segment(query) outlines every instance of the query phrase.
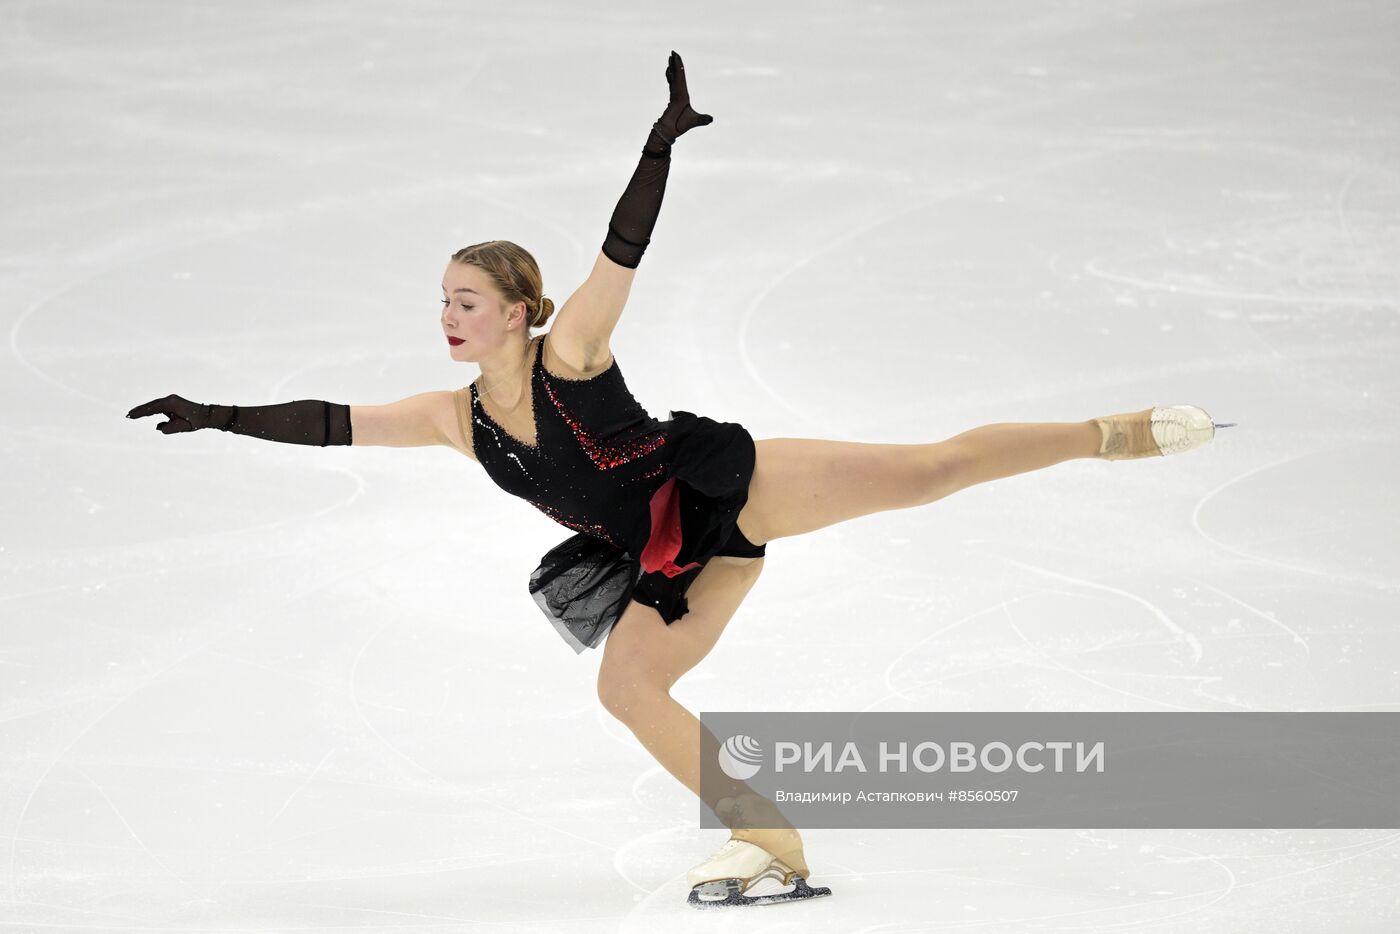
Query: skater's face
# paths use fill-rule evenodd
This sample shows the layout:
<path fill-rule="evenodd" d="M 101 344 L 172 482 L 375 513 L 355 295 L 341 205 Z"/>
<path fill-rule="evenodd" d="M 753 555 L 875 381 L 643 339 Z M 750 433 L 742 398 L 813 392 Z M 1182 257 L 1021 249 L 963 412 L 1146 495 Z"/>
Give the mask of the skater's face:
<path fill-rule="evenodd" d="M 513 306 L 503 307 L 503 296 L 491 284 L 486 274 L 476 267 L 462 263 L 450 262 L 445 270 L 442 282 L 443 300 L 440 323 L 445 335 L 462 342 L 448 341 L 450 358 L 461 361 L 478 361 L 502 346 L 515 333 L 524 331 L 525 302 L 517 302 Z"/>

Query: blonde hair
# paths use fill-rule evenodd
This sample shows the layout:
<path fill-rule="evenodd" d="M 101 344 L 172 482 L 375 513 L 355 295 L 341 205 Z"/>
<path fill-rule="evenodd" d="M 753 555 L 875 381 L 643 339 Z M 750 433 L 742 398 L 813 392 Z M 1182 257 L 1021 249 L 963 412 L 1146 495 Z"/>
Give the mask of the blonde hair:
<path fill-rule="evenodd" d="M 541 272 L 532 254 L 511 241 L 493 240 L 464 247 L 452 255 L 451 260 L 473 266 L 481 270 L 502 294 L 507 307 L 517 302 L 524 302 L 527 308 L 526 329 L 542 327 L 554 311 L 554 302 L 543 296 Z"/>

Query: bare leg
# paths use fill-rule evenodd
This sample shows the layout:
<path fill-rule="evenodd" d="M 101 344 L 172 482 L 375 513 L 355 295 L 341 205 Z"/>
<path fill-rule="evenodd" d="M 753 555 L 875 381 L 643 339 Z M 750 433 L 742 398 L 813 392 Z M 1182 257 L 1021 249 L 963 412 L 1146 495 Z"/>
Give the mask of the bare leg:
<path fill-rule="evenodd" d="M 760 845 L 806 877 L 809 871 L 803 854 L 801 836 L 775 809 L 772 813 L 744 796 L 754 793 L 743 781 L 701 791 L 701 750 L 716 745 L 713 735 L 704 737 L 710 745 L 702 746 L 703 723 L 668 693 L 676 681 L 708 653 L 760 573 L 764 558 L 746 562 L 712 558 L 686 593 L 690 612 L 668 627 L 654 609 L 634 603 L 627 608 L 606 640 L 598 684 L 599 696 L 606 709 L 624 723 L 666 770 L 705 802 L 730 829 L 733 837 Z M 744 800 L 739 814 L 721 813 L 716 806 L 725 796 Z"/>
<path fill-rule="evenodd" d="M 701 734 L 705 729 L 699 719 L 665 691 L 643 690 L 635 693 L 629 709 L 620 718 L 647 749 L 668 771 L 697 795 L 727 823 L 737 820 L 737 824 L 730 823 L 731 837 L 759 845 L 781 859 L 805 878 L 810 878 L 801 836 L 766 799 L 759 796 L 743 782 L 730 782 L 725 788 L 710 788 L 708 798 L 702 796 L 700 777 Z M 723 797 L 733 797 L 743 802 L 741 813 L 719 811 L 716 806 Z"/>
<path fill-rule="evenodd" d="M 1097 458 L 1102 439 L 1100 430 L 1093 420 L 1081 422 L 1021 423 L 999 423 L 980 426 L 949 439 L 949 443 L 962 446 L 964 450 L 963 468 L 966 472 L 964 487 L 1044 468 L 1075 458 Z"/>
<path fill-rule="evenodd" d="M 701 797 L 700 764 L 701 735 L 704 729 L 699 719 L 673 698 L 665 688 L 658 685 L 637 685 L 623 705 L 611 704 L 609 710 L 622 721 L 659 763 L 679 781 L 697 795 Z M 720 797 L 733 793 L 732 789 L 711 796 L 706 802 L 712 807 Z"/>
<path fill-rule="evenodd" d="M 1077 458 L 1097 458 L 1103 436 L 1093 419 L 1080 422 L 999 423 L 980 426 L 940 442 L 913 444 L 866 443 L 794 438 L 764 439 L 756 442 L 756 463 L 746 506 L 738 518 L 745 535 L 756 544 L 802 534 L 877 512 L 923 506 L 976 484 L 1039 469 Z"/>

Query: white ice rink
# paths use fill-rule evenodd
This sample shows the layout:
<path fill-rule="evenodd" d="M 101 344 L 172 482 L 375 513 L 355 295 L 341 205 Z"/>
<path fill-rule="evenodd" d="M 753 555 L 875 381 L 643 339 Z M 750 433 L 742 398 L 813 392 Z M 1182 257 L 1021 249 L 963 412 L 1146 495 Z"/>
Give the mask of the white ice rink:
<path fill-rule="evenodd" d="M 244 406 L 311 398 L 364 406 L 469 383 L 478 369 L 450 361 L 439 324 L 441 271 L 456 248 L 487 239 L 511 239 L 534 253 L 557 305 L 586 277 L 666 93 L 666 55 L 681 52 L 695 109 L 715 117 L 676 143 L 664 206 L 612 346 L 633 393 L 658 419 L 677 408 L 744 424 L 755 436 L 926 443 L 990 422 L 1065 421 L 1184 402 L 1238 424 L 1200 452 L 1129 462 L 1079 460 L 769 544 L 765 571 L 714 651 L 673 692 L 691 710 L 1396 711 L 1400 698 L 1400 584 L 1395 467 L 1400 454 L 1400 7 L 1370 2 L 677 3 L 1 2 L 0 396 L 0 932 L 681 931 L 1386 932 L 1400 923 L 1400 830 L 807 830 L 806 857 L 832 898 L 721 915 L 687 909 L 685 875 L 727 836 L 698 826 L 699 804 L 596 699 L 597 650 L 576 657 L 532 603 L 525 584 L 540 554 L 569 534 L 450 448 L 310 448 L 209 431 L 167 436 L 123 413 L 159 395 Z"/>

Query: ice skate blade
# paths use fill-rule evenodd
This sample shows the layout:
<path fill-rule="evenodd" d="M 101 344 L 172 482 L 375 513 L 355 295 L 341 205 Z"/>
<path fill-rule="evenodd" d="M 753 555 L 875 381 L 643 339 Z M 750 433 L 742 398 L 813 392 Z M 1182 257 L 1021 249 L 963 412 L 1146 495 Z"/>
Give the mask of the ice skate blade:
<path fill-rule="evenodd" d="M 687 900 L 689 904 L 698 909 L 737 908 L 807 899 L 831 895 L 830 887 L 810 887 L 801 876 L 793 876 L 793 891 L 763 895 L 749 896 L 742 894 L 742 881 L 737 879 L 727 879 L 704 883 L 693 888 Z"/>

